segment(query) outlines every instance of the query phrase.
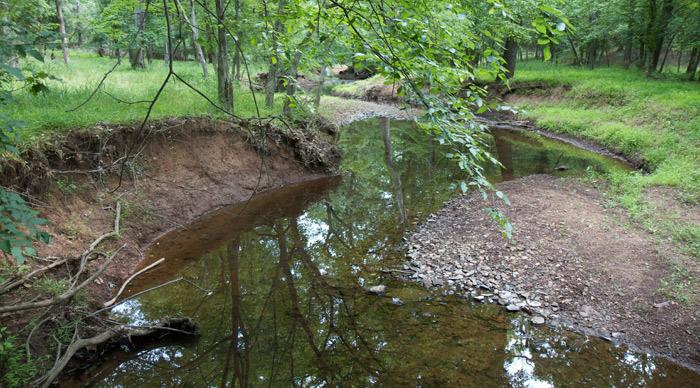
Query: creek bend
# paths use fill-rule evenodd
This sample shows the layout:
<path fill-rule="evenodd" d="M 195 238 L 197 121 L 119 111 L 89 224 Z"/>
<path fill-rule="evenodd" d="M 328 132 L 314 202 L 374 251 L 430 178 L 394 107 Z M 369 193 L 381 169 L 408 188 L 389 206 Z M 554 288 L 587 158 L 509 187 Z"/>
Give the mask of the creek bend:
<path fill-rule="evenodd" d="M 147 252 L 142 267 L 165 256 L 165 263 L 135 280 L 123 298 L 179 277 L 188 279 L 129 300 L 114 308 L 114 318 L 140 324 L 169 316 L 191 316 L 200 326 L 201 336 L 193 342 L 155 344 L 142 350 L 113 353 L 106 360 L 63 382 L 64 386 L 224 386 L 228 385 L 281 386 L 375 385 L 394 386 L 567 386 L 584 384 L 598 386 L 700 386 L 700 376 L 669 361 L 578 334 L 531 325 L 528 317 L 509 313 L 497 306 L 476 303 L 453 294 L 430 292 L 413 283 L 398 280 L 385 270 L 401 268 L 405 259 L 402 238 L 458 191 L 456 183 L 463 176 L 441 146 L 434 144 L 413 123 L 374 119 L 347 125 L 341 133 L 340 146 L 344 152 L 340 177 L 324 178 L 261 193 L 249 201 L 220 209 L 181 229 L 164 235 Z M 618 161 L 532 134 L 495 131 L 492 149 L 504 166 L 486 166 L 488 176 L 494 183 L 538 173 L 569 176 L 629 168 Z M 388 286 L 384 295 L 370 295 L 365 289 L 379 284 Z"/>

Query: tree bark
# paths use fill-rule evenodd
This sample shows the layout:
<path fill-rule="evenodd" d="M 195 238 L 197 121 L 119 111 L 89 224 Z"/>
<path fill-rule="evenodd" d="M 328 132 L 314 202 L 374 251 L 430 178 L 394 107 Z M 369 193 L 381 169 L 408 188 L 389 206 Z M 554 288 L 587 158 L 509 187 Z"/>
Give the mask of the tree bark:
<path fill-rule="evenodd" d="M 189 24 L 191 25 L 193 45 L 195 51 L 195 55 L 201 66 L 203 71 L 203 77 L 204 79 L 208 78 L 208 66 L 201 46 L 199 43 L 199 31 L 197 25 L 196 10 L 194 0 L 190 0 L 191 12 L 191 19 Z"/>
<path fill-rule="evenodd" d="M 695 76 L 697 72 L 700 61 L 700 51 L 696 46 L 691 52 L 686 72 L 689 80 L 694 80 Z"/>
<path fill-rule="evenodd" d="M 288 81 L 286 87 L 286 97 L 283 109 L 283 113 L 287 116 L 291 116 L 291 105 L 294 98 L 295 93 L 296 89 L 296 81 L 297 75 L 298 65 L 301 59 L 302 53 L 300 49 L 296 49 L 292 62 L 290 66 L 288 77 Z"/>
<path fill-rule="evenodd" d="M 268 72 L 265 103 L 266 107 L 272 107 L 274 103 L 274 95 L 277 88 L 278 77 L 277 76 L 277 70 L 279 62 L 279 58 L 277 58 L 278 52 L 278 36 L 282 31 L 284 27 L 281 20 L 281 16 L 284 10 L 285 4 L 285 0 L 279 0 L 278 4 L 277 17 L 275 23 L 275 28 L 272 39 L 273 55 L 271 58 Z"/>
<path fill-rule="evenodd" d="M 505 43 L 505 47 L 503 55 L 505 62 L 505 67 L 507 71 L 506 76 L 507 79 L 511 79 L 515 74 L 517 60 L 518 44 L 514 37 L 508 37 Z"/>
<path fill-rule="evenodd" d="M 55 0 L 56 11 L 56 15 L 59 23 L 59 30 L 61 37 L 61 46 L 63 54 L 63 59 L 65 64 L 68 65 L 70 60 L 69 57 L 68 45 L 68 41 L 66 33 L 65 22 L 62 10 L 62 0 Z"/>
<path fill-rule="evenodd" d="M 241 0 L 235 0 L 234 4 L 235 14 L 236 36 L 235 38 L 238 43 L 234 46 L 234 50 L 232 72 L 232 79 L 241 81 L 241 64 L 242 54 L 239 45 L 243 39 L 243 31 L 241 27 L 241 6 L 242 8 Z"/>
<path fill-rule="evenodd" d="M 78 47 L 82 46 L 83 44 L 83 27 L 81 23 L 77 23 L 76 26 L 77 43 Z M 81 2 L 80 0 L 76 0 L 75 7 L 75 13 L 76 17 L 79 17 L 81 12 Z"/>
<path fill-rule="evenodd" d="M 224 0 L 215 0 L 216 6 L 218 44 L 217 57 L 217 67 L 218 93 L 219 101 L 223 104 L 225 109 L 233 111 L 233 92 L 228 63 L 228 47 L 227 43 L 226 30 L 223 25 L 225 17 L 225 4 Z"/>
<path fill-rule="evenodd" d="M 649 48 L 651 52 L 651 56 L 649 59 L 646 71 L 648 75 L 656 71 L 658 66 L 669 21 L 673 12 L 673 0 L 663 0 L 661 11 L 661 15 L 657 17 L 656 0 L 650 0 L 650 17 L 651 33 L 649 37 Z"/>
<path fill-rule="evenodd" d="M 319 81 L 317 87 L 315 96 L 314 105 L 316 109 L 317 112 L 320 106 L 322 93 L 326 78 L 326 72 L 328 71 L 328 67 L 329 66 L 326 65 L 322 66 Z"/>
<path fill-rule="evenodd" d="M 141 41 L 144 29 L 145 29 L 145 20 L 146 16 L 145 11 L 141 6 L 140 2 L 134 10 L 134 22 L 137 30 L 136 47 L 129 48 L 129 59 L 132 68 L 138 68 L 142 69 L 146 67 L 144 58 L 145 56 L 145 51 Z"/>
<path fill-rule="evenodd" d="M 675 40 L 676 34 L 674 33 L 669 41 L 667 46 L 662 60 L 659 69 L 659 73 L 663 73 L 663 72 L 668 55 L 674 40 Z"/>

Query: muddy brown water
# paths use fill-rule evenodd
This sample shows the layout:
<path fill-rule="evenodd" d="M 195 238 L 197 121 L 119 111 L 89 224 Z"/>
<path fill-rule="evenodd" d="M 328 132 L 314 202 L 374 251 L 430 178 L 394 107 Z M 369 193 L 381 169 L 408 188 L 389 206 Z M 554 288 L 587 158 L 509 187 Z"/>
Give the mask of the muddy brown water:
<path fill-rule="evenodd" d="M 447 157 L 445 149 L 428 141 L 428 137 L 411 123 L 381 119 L 356 123 L 345 128 L 339 142 L 345 153 L 340 177 L 320 179 L 259 194 L 248 201 L 215 211 L 190 225 L 165 235 L 148 250 L 142 267 L 164 256 L 166 262 L 137 280 L 114 310 L 114 318 L 138 325 L 156 321 L 164 316 L 191 316 L 200 324 L 201 335 L 195 341 L 157 344 L 136 350 L 124 349 L 64 381 L 63 386 L 146 387 L 179 386 L 193 387 L 252 386 L 515 386 L 538 387 L 567 386 L 700 386 L 700 375 L 668 361 L 594 338 L 544 327 L 533 327 L 526 316 L 507 313 L 497 306 L 479 304 L 448 292 L 435 293 L 395 278 L 403 263 L 402 237 L 456 192 L 461 173 Z M 492 182 L 538 173 L 578 176 L 596 172 L 624 171 L 628 168 L 620 162 L 533 135 L 497 131 L 491 147 L 503 162 L 503 168 L 486 168 Z M 136 293 L 180 277 L 185 280 L 133 297 Z M 369 294 L 365 289 L 380 284 L 388 286 L 383 296 Z"/>

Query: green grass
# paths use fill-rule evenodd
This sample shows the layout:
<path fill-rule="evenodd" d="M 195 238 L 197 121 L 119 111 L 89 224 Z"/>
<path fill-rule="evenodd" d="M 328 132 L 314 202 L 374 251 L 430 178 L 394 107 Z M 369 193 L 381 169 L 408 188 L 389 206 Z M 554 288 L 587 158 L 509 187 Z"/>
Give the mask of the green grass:
<path fill-rule="evenodd" d="M 382 86 L 386 80 L 381 75 L 376 75 L 364 80 L 360 80 L 353 82 L 339 84 L 333 87 L 332 90 L 333 94 L 350 97 L 351 98 L 364 98 L 369 90 L 376 86 Z"/>
<path fill-rule="evenodd" d="M 700 259 L 700 226 L 694 223 L 670 219 L 668 214 L 663 214 L 645 199 L 645 190 L 655 186 L 673 187 L 682 201 L 694 206 L 700 204 L 700 83 L 683 81 L 674 78 L 650 79 L 639 71 L 608 67 L 593 70 L 567 66 L 530 62 L 520 64 L 513 83 L 542 83 L 553 87 L 568 86 L 556 92 L 564 95 L 554 97 L 535 91 L 532 96 L 521 99 L 522 116 L 534 120 L 538 126 L 554 132 L 567 134 L 594 141 L 610 149 L 645 162 L 650 173 L 634 173 L 614 172 L 607 177 L 614 205 L 627 209 L 632 217 L 660 237 L 672 239 L 688 254 Z"/>
<path fill-rule="evenodd" d="M 66 66 L 60 61 L 41 63 L 32 60 L 27 65 L 37 70 L 43 70 L 60 79 L 49 81 L 49 91 L 35 96 L 22 89 L 14 93 L 14 101 L 6 108 L 11 118 L 22 122 L 23 126 L 19 129 L 21 145 L 35 143 L 50 135 L 77 129 L 93 127 L 97 123 L 128 123 L 143 120 L 148 104 L 124 104 L 99 91 L 92 100 L 76 111 L 69 112 L 87 99 L 104 75 L 114 64 L 116 60 L 78 52 L 73 54 L 70 65 Z M 127 101 L 151 100 L 167 75 L 167 68 L 162 60 L 156 60 L 144 70 L 131 69 L 125 58 L 122 63 L 105 81 L 104 90 L 118 98 Z M 153 119 L 169 117 L 198 116 L 224 117 L 222 113 L 178 80 L 171 80 L 154 107 L 152 114 Z M 214 68 L 210 69 L 210 78 L 203 81 L 201 70 L 196 62 L 174 62 L 176 72 L 216 102 L 216 80 Z M 243 117 L 254 117 L 256 113 L 254 102 L 246 84 L 236 84 L 234 92 L 234 114 Z M 264 109 L 264 96 L 258 94 L 257 99 L 263 116 L 281 112 L 282 98 L 277 100 L 273 110 Z"/>
<path fill-rule="evenodd" d="M 674 80 L 654 80 L 646 78 L 641 72 L 616 68 L 602 68 L 593 70 L 539 63 L 525 63 L 518 69 L 514 83 L 539 81 L 554 85 L 570 85 L 571 89 L 565 92 L 563 99 L 536 99 L 525 105 L 525 116 L 535 120 L 541 127 L 556 132 L 565 133 L 593 140 L 600 144 L 629 156 L 640 158 L 648 164 L 653 173 L 634 177 L 643 186 L 659 185 L 672 186 L 682 189 L 688 200 L 696 202 L 700 200 L 700 83 Z"/>

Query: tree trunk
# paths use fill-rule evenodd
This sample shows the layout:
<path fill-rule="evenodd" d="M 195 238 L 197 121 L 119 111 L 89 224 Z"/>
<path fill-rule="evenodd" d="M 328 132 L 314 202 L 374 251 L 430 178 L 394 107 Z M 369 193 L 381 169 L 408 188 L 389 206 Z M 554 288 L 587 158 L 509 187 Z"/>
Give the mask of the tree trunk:
<path fill-rule="evenodd" d="M 170 50 L 171 50 L 169 42 L 168 36 L 170 36 L 170 27 L 166 26 L 167 30 L 164 41 L 164 57 L 163 57 L 165 65 L 168 66 L 169 61 L 171 60 Z M 174 56 L 175 52 L 174 54 L 173 52 L 173 58 Z"/>
<path fill-rule="evenodd" d="M 134 11 L 134 21 L 137 32 L 137 36 L 135 40 L 136 47 L 129 48 L 129 59 L 132 68 L 145 68 L 145 63 L 144 59 L 145 55 L 143 45 L 141 41 L 144 29 L 145 29 L 145 21 L 146 15 L 144 10 L 139 2 Z"/>
<path fill-rule="evenodd" d="M 300 49 L 296 49 L 292 62 L 289 69 L 288 80 L 286 88 L 286 97 L 283 112 L 286 116 L 290 116 L 291 114 L 292 103 L 294 99 L 295 92 L 297 87 L 296 82 L 298 65 L 301 59 L 302 53 Z"/>
<path fill-rule="evenodd" d="M 201 66 L 203 71 L 203 78 L 208 78 L 208 66 L 201 46 L 199 43 L 199 31 L 197 25 L 196 10 L 194 0 L 190 0 L 191 12 L 191 21 L 190 21 L 192 33 L 193 47 L 194 45 L 195 55 Z"/>
<path fill-rule="evenodd" d="M 199 63 L 202 68 L 203 74 L 203 78 L 206 79 L 208 78 L 208 68 L 206 60 L 201 46 L 199 43 L 199 29 L 197 24 L 196 9 L 195 5 L 194 0 L 190 0 L 190 5 L 191 11 L 189 21 L 179 0 L 174 0 L 179 10 L 181 11 L 186 23 L 191 26 L 191 32 L 193 44 L 194 55 L 196 59 Z"/>
<path fill-rule="evenodd" d="M 277 84 L 278 80 L 277 75 L 277 69 L 279 61 L 278 54 L 278 35 L 283 31 L 283 25 L 281 20 L 281 16 L 284 10 L 285 4 L 285 0 L 279 0 L 278 4 L 277 17 L 275 24 L 275 30 L 273 34 L 272 40 L 273 52 L 274 50 L 273 56 L 270 61 L 267 80 L 265 105 L 268 107 L 272 107 L 274 103 L 274 95 L 277 88 Z"/>
<path fill-rule="evenodd" d="M 66 33 L 65 22 L 63 15 L 62 8 L 62 0 L 55 0 L 56 11 L 56 15 L 59 23 L 59 30 L 61 37 L 61 46 L 63 53 L 63 58 L 65 65 L 69 64 L 69 60 L 68 41 Z"/>
<path fill-rule="evenodd" d="M 674 40 L 675 40 L 676 34 L 674 33 L 669 41 L 669 42 L 667 46 L 661 63 L 659 69 L 659 73 L 663 73 L 663 72 L 668 55 Z"/>
<path fill-rule="evenodd" d="M 651 30 L 651 34 L 649 38 L 649 47 L 651 54 L 646 71 L 648 75 L 657 70 L 665 36 L 668 24 L 673 12 L 673 0 L 663 0 L 661 14 L 657 18 L 656 0 L 650 0 L 650 24 L 652 24 Z"/>
<path fill-rule="evenodd" d="M 232 71 L 232 79 L 241 81 L 241 51 L 239 46 L 242 41 L 243 37 L 243 31 L 241 27 L 241 0 L 235 0 L 234 6 L 235 12 L 236 38 L 235 38 L 237 43 L 234 47 L 234 51 Z"/>
<path fill-rule="evenodd" d="M 324 87 L 326 77 L 326 73 L 328 70 L 328 66 L 324 65 L 321 69 L 320 77 L 317 88 L 315 96 L 314 105 L 316 109 L 317 113 L 318 111 L 320 106 L 323 87 Z"/>
<path fill-rule="evenodd" d="M 217 57 L 217 67 L 218 93 L 219 101 L 223 104 L 225 109 L 233 111 L 233 96 L 232 83 L 230 77 L 228 62 L 228 50 L 226 34 L 226 30 L 223 25 L 225 17 L 225 7 L 224 0 L 215 0 L 216 6 L 218 44 Z"/>
<path fill-rule="evenodd" d="M 515 74 L 517 60 L 518 44 L 514 37 L 507 37 L 505 44 L 505 49 L 503 55 L 505 62 L 505 67 L 507 71 L 506 76 L 507 79 L 511 79 Z"/>
<path fill-rule="evenodd" d="M 83 44 L 83 28 L 82 24 L 76 22 L 77 47 L 81 47 Z M 76 17 L 79 17 L 81 12 L 81 2 L 80 0 L 76 0 L 75 7 L 75 13 Z"/>
<path fill-rule="evenodd" d="M 700 50 L 696 46 L 691 52 L 686 72 L 689 80 L 694 80 L 695 76 L 697 72 L 700 61 Z"/>

